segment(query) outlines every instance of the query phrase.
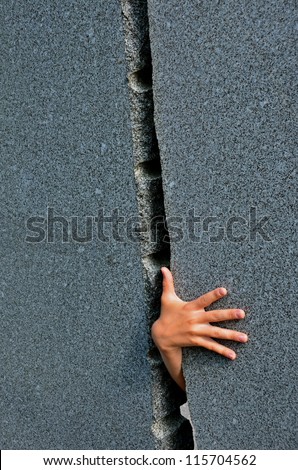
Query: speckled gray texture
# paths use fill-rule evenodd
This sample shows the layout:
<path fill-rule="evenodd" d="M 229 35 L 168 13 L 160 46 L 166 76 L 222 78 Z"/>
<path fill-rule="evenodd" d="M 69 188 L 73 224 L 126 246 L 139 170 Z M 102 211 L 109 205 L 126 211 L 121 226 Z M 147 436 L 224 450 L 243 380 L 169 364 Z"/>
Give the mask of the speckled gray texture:
<path fill-rule="evenodd" d="M 185 349 L 184 362 L 189 407 L 199 449 L 297 449 L 297 295 L 294 210 L 296 203 L 294 116 L 294 1 L 209 1 L 149 0 L 150 37 L 153 62 L 153 78 L 156 128 L 162 163 L 166 213 L 168 220 L 173 216 L 185 217 L 192 208 L 201 219 L 197 221 L 197 239 L 191 238 L 184 223 L 184 239 L 177 239 L 177 230 L 170 226 L 172 267 L 178 294 L 187 300 L 223 284 L 231 294 L 216 306 L 239 307 L 246 309 L 247 318 L 239 324 L 232 322 L 226 325 L 249 333 L 250 341 L 245 345 L 233 345 L 239 357 L 233 362 L 203 350 Z M 263 226 L 267 236 L 255 232 L 252 217 L 255 209 L 258 222 L 267 215 L 268 221 Z M 239 216 L 232 229 L 227 231 L 227 221 L 234 216 Z M 225 229 L 224 238 L 215 241 L 221 226 Z"/>
<path fill-rule="evenodd" d="M 117 207 L 121 216 L 135 216 L 137 212 L 133 166 L 131 129 L 120 0 L 97 0 L 48 2 L 7 0 L 2 7 L 1 29 L 3 37 L 0 47 L 6 61 L 1 88 L 4 137 L 1 153 L 1 363 L 0 448 L 5 449 L 149 449 L 155 446 L 151 432 L 152 416 L 150 373 L 146 356 L 148 348 L 140 249 L 136 242 L 110 240 L 106 243 L 97 239 L 85 244 L 72 241 L 61 243 L 61 227 L 57 226 L 55 243 L 27 243 L 25 222 L 30 215 L 45 217 L 48 206 L 54 208 L 56 216 L 79 216 L 81 234 L 85 231 L 84 216 L 96 216 L 98 208 L 103 208 L 107 216 Z M 107 224 L 106 233 L 111 234 L 111 224 Z"/>

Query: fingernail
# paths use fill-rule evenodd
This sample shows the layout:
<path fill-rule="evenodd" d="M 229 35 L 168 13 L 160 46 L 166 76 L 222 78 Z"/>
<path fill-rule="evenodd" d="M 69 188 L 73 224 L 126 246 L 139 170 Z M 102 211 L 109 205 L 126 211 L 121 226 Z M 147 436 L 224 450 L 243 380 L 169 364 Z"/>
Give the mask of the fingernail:
<path fill-rule="evenodd" d="M 242 310 L 237 310 L 236 315 L 236 317 L 240 319 L 245 317 L 245 312 Z"/>
<path fill-rule="evenodd" d="M 224 288 L 220 288 L 219 291 L 220 295 L 225 295 L 227 292 L 228 291 Z"/>
<path fill-rule="evenodd" d="M 240 336 L 238 337 L 240 341 L 245 342 L 247 341 L 247 335 L 243 334 L 240 334 L 242 335 L 238 335 Z"/>
<path fill-rule="evenodd" d="M 234 360 L 236 358 L 236 354 L 233 352 L 232 352 L 228 354 L 228 357 L 232 360 Z"/>

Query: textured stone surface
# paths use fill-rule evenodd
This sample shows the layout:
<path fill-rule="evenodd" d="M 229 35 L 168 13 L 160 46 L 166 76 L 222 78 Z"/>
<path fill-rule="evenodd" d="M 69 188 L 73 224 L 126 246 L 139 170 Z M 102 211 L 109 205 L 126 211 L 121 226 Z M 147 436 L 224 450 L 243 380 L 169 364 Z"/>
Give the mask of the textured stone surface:
<path fill-rule="evenodd" d="M 1 396 L 0 445 L 2 449 L 124 449 L 153 448 L 151 390 L 147 357 L 147 331 L 140 251 L 137 243 L 110 239 L 106 242 L 96 239 L 87 243 L 61 242 L 61 228 L 57 222 L 54 243 L 26 243 L 26 235 L 37 236 L 26 229 L 25 222 L 31 216 L 46 217 L 47 206 L 53 207 L 55 216 L 79 217 L 80 235 L 85 233 L 85 215 L 96 216 L 98 208 L 103 208 L 107 216 L 118 207 L 120 216 L 137 215 L 133 165 L 131 130 L 120 1 L 97 0 L 48 2 L 32 1 L 7 1 L 3 7 L 1 23 L 3 35 L 1 48 L 5 55 L 5 67 L 2 84 L 4 137 L 1 155 L 1 344 Z M 112 235 L 111 223 L 106 224 L 105 235 Z"/>
<path fill-rule="evenodd" d="M 237 360 L 233 362 L 203 350 L 185 350 L 184 361 L 189 406 L 199 448 L 254 449 L 297 449 L 297 314 L 294 245 L 295 238 L 294 211 L 296 196 L 293 98 L 294 80 L 294 2 L 250 1 L 170 1 L 149 0 L 149 12 L 153 75 L 156 131 L 161 155 L 165 197 L 165 206 L 168 222 L 172 216 L 184 217 L 184 223 L 175 220 L 169 228 L 171 237 L 171 260 L 178 294 L 187 300 L 220 285 L 226 286 L 231 294 L 216 306 L 241 307 L 247 311 L 247 318 L 239 324 L 233 322 L 225 325 L 249 333 L 250 341 L 245 345 L 232 345 L 238 354 Z M 196 221 L 197 239 L 190 235 L 191 228 L 185 217 L 192 208 L 200 219 Z M 258 222 L 267 215 L 263 236 L 254 227 L 253 216 L 255 209 Z M 230 217 L 239 217 L 232 226 Z M 183 228 L 184 239 L 176 228 Z"/>

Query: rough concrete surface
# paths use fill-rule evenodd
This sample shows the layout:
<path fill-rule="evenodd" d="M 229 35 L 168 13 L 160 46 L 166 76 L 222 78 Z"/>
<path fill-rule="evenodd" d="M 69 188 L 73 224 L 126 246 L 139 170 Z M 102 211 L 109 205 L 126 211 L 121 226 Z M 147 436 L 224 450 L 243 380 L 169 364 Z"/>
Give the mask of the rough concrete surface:
<path fill-rule="evenodd" d="M 6 61 L 1 85 L 4 136 L 1 154 L 1 324 L 0 334 L 1 362 L 0 447 L 4 449 L 149 449 L 155 446 L 151 430 L 152 418 L 150 372 L 146 356 L 148 348 L 140 249 L 136 242 L 111 238 L 112 224 L 107 222 L 104 230 L 109 239 L 103 242 L 96 237 L 91 242 L 79 243 L 71 239 L 62 243 L 62 226 L 56 221 L 55 242 L 25 242 L 27 234 L 36 238 L 38 234 L 27 229 L 25 223 L 30 216 L 46 217 L 47 207 L 54 207 L 54 216 L 78 217 L 81 237 L 85 231 L 85 216 L 96 216 L 98 209 L 103 208 L 105 216 L 110 216 L 115 208 L 126 218 L 137 214 L 132 152 L 132 143 L 123 33 L 120 2 L 98 0 L 47 2 L 31 1 L 8 1 L 3 5 L 1 22 L 3 39 L 0 45 Z M 46 228 L 40 221 L 34 225 Z M 124 225 L 119 224 L 121 237 Z"/>
<path fill-rule="evenodd" d="M 231 322 L 224 325 L 249 333 L 249 344 L 231 344 L 239 356 L 235 362 L 198 348 L 185 350 L 184 361 L 188 401 L 198 447 L 205 449 L 297 449 L 297 285 L 296 276 L 294 211 L 296 203 L 295 153 L 293 95 L 295 74 L 294 27 L 295 10 L 294 1 L 282 2 L 253 0 L 249 2 L 229 1 L 170 1 L 149 0 L 150 35 L 153 65 L 153 81 L 156 129 L 161 157 L 166 212 L 171 238 L 171 262 L 178 294 L 187 301 L 222 284 L 229 289 L 229 296 L 215 307 L 238 307 L 246 309 L 246 319 L 240 323 Z M 195 221 L 196 237 L 190 235 Z M 193 209 L 198 219 L 194 220 L 190 213 Z M 178 215 L 182 220 L 169 220 Z M 183 228 L 183 238 L 177 228 Z"/>

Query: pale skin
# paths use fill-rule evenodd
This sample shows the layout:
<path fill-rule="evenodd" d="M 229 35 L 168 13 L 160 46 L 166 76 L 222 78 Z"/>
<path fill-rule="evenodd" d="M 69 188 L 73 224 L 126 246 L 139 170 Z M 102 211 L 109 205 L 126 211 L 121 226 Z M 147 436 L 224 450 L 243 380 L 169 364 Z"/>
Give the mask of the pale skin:
<path fill-rule="evenodd" d="M 161 299 L 161 309 L 160 316 L 154 323 L 151 330 L 152 337 L 171 376 L 180 387 L 185 391 L 185 381 L 182 368 L 182 347 L 197 346 L 211 350 L 231 360 L 236 360 L 236 353 L 231 349 L 220 344 L 216 339 L 232 340 L 243 343 L 247 342 L 248 338 L 246 334 L 241 332 L 211 325 L 214 322 L 219 322 L 229 320 L 237 320 L 245 318 L 245 312 L 239 309 L 204 310 L 216 301 L 227 295 L 227 291 L 224 287 L 220 287 L 201 296 L 191 301 L 187 302 L 178 297 L 175 291 L 173 277 L 169 269 L 164 266 L 161 270 L 163 277 L 163 289 Z"/>

